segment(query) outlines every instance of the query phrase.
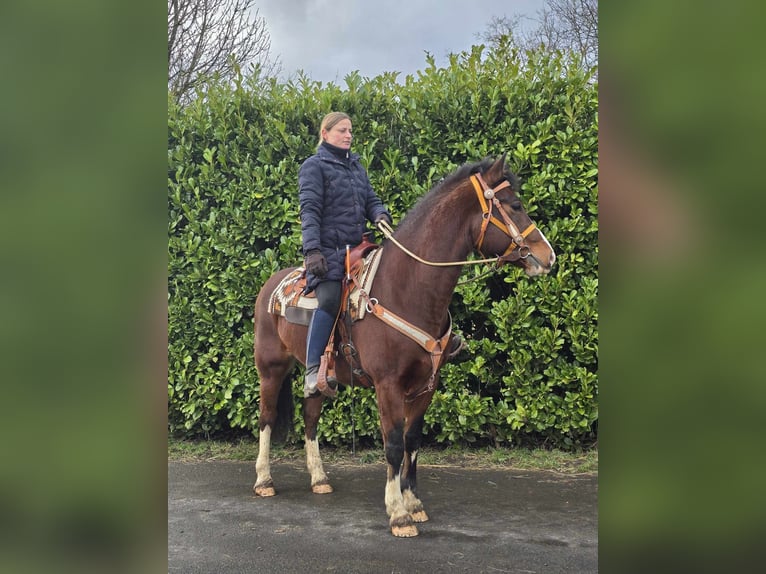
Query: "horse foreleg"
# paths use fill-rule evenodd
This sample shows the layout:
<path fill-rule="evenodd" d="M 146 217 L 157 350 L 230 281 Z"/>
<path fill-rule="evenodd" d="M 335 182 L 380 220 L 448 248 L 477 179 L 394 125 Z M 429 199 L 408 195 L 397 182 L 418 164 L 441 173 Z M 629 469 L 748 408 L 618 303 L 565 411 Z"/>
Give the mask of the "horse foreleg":
<path fill-rule="evenodd" d="M 387 481 L 385 491 L 385 497 L 386 511 L 390 518 L 389 522 L 393 536 L 400 537 L 413 537 L 419 534 L 412 517 L 406 506 L 402 491 L 401 472 L 404 455 L 404 438 L 402 430 L 403 425 L 399 423 L 398 425 L 384 432 L 385 454 L 387 462 Z"/>
<path fill-rule="evenodd" d="M 305 446 L 307 468 L 311 476 L 311 488 L 313 493 L 318 494 L 323 494 L 332 493 L 333 489 L 325 472 L 323 466 L 319 451 L 318 441 L 316 435 L 318 421 L 323 401 L 323 396 L 304 399 Z"/>
<path fill-rule="evenodd" d="M 259 452 L 256 463 L 256 482 L 253 488 L 256 495 L 266 497 L 274 496 L 276 493 L 270 471 L 270 449 L 271 429 L 271 425 L 267 425 L 259 431 Z"/>
<path fill-rule="evenodd" d="M 415 523 L 422 523 L 430 520 L 417 494 L 417 456 L 422 440 L 423 413 L 412 420 L 408 417 L 408 425 L 406 431 L 404 444 L 405 448 L 401 482 L 402 494 L 405 507 Z"/>

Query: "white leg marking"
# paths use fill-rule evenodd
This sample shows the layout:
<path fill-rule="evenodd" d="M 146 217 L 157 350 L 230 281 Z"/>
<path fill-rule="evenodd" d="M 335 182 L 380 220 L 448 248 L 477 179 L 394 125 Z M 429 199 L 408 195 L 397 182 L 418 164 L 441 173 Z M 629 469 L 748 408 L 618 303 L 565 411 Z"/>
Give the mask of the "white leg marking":
<path fill-rule="evenodd" d="M 253 489 L 257 496 L 266 497 L 274 496 L 276 493 L 270 472 L 270 446 L 271 426 L 266 426 L 259 434 L 259 451 L 256 463 L 256 482 Z"/>
<path fill-rule="evenodd" d="M 418 530 L 411 516 L 404 506 L 404 501 L 401 490 L 401 480 L 399 474 L 392 479 L 388 480 L 386 485 L 385 496 L 386 506 L 387 512 L 390 517 L 389 523 L 391 527 L 392 535 L 399 537 L 412 537 L 418 535 Z"/>
<path fill-rule="evenodd" d="M 411 489 L 406 489 L 402 494 L 404 506 L 409 513 L 422 509 L 422 503 L 414 494 Z"/>
<path fill-rule="evenodd" d="M 270 445 L 271 427 L 267 425 L 259 434 L 259 452 L 256 463 L 256 485 L 264 484 L 271 481 L 272 479 L 270 472 Z"/>
<path fill-rule="evenodd" d="M 305 442 L 305 447 L 307 466 L 309 472 L 311 476 L 311 485 L 313 486 L 321 482 L 327 482 L 328 479 L 323 467 L 322 461 L 319 452 L 318 439 L 310 440 L 306 437 Z"/>
<path fill-rule="evenodd" d="M 385 491 L 385 501 L 387 514 L 391 517 L 398 516 L 407 513 L 405 508 L 401 490 L 401 483 L 400 476 L 397 474 L 393 479 L 387 481 Z"/>
<path fill-rule="evenodd" d="M 406 489 L 403 493 L 403 498 L 405 507 L 411 516 L 414 523 L 422 523 L 428 521 L 429 517 L 424 508 L 422 502 L 415 495 L 412 490 Z"/>
<path fill-rule="evenodd" d="M 414 523 L 422 523 L 428 521 L 429 518 L 423 506 L 422 502 L 414 493 L 412 489 L 406 488 L 402 493 L 403 503 L 405 510 L 409 513 Z M 416 464 L 419 451 L 415 450 L 409 454 L 409 460 L 408 470 L 413 468 Z"/>

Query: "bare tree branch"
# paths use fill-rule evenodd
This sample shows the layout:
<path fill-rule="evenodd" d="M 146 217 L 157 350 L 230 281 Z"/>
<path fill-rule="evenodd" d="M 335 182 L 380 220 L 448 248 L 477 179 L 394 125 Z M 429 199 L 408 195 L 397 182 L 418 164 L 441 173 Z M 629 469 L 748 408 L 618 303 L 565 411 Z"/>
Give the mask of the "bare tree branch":
<path fill-rule="evenodd" d="M 550 45 L 553 49 L 569 50 L 582 56 L 585 65 L 589 67 L 597 64 L 598 55 L 598 15 L 597 0 L 547 0 L 542 16 L 556 31 L 555 42 Z"/>
<path fill-rule="evenodd" d="M 547 49 L 573 53 L 582 57 L 582 65 L 588 68 L 598 65 L 598 5 L 597 0 L 545 0 L 545 6 L 538 14 L 537 27 L 529 31 L 520 30 L 521 17 L 493 17 L 481 37 L 484 41 L 497 46 L 503 37 L 508 37 L 513 45 L 524 50 L 537 48 L 542 45 Z"/>
<path fill-rule="evenodd" d="M 265 21 L 254 6 L 255 0 L 168 0 L 168 88 L 179 102 L 189 98 L 194 87 L 204 78 L 216 72 L 225 79 L 232 77 L 237 69 L 250 65 L 258 66 L 262 75 L 275 74 L 279 69 L 279 62 L 270 59 L 270 38 Z"/>

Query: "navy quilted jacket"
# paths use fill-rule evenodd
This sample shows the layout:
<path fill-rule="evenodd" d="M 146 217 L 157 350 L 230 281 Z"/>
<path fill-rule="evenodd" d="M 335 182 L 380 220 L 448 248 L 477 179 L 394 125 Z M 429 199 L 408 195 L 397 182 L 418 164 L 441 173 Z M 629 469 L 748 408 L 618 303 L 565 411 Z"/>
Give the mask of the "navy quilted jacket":
<path fill-rule="evenodd" d="M 373 222 L 383 214 L 390 216 L 372 188 L 366 171 L 360 162 L 358 155 L 325 143 L 320 145 L 316 154 L 308 158 L 301 166 L 299 172 L 299 196 L 303 251 L 304 255 L 312 249 L 319 249 L 327 260 L 328 273 L 324 280 L 340 280 L 345 275 L 344 262 L 346 245 L 355 246 L 361 242 L 367 220 Z M 319 280 L 309 273 L 307 291 L 313 290 Z"/>

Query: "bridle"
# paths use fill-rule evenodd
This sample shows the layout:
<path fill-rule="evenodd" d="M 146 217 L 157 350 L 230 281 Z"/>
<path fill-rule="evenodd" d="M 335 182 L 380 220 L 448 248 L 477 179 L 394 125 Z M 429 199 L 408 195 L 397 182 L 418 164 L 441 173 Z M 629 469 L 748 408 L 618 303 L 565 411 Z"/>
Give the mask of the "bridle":
<path fill-rule="evenodd" d="M 488 226 L 490 222 L 506 234 L 512 241 L 502 255 L 498 257 L 458 261 L 434 262 L 423 259 L 408 249 L 393 237 L 393 229 L 385 220 L 381 220 L 377 225 L 385 237 L 408 255 L 421 263 L 432 266 L 460 266 L 472 264 L 495 263 L 499 265 L 527 258 L 530 254 L 530 250 L 526 243 L 525 239 L 536 227 L 533 222 L 521 233 L 496 197 L 496 192 L 511 186 L 506 178 L 493 189 L 488 186 L 479 173 L 471 175 L 470 179 L 475 191 L 482 210 L 482 225 L 479 237 L 475 245 L 476 249 L 482 256 L 486 257 L 481 249 Z M 492 215 L 495 207 L 503 221 Z"/>
<path fill-rule="evenodd" d="M 482 209 L 482 225 L 479 237 L 476 244 L 476 249 L 480 254 L 484 255 L 481 250 L 485 235 L 490 222 L 513 240 L 502 255 L 497 258 L 498 264 L 527 258 L 531 252 L 524 239 L 537 227 L 533 222 L 521 233 L 496 197 L 497 192 L 510 186 L 509 180 L 505 179 L 494 188 L 489 187 L 478 172 L 470 178 Z M 498 211 L 502 221 L 493 215 L 493 206 Z"/>

